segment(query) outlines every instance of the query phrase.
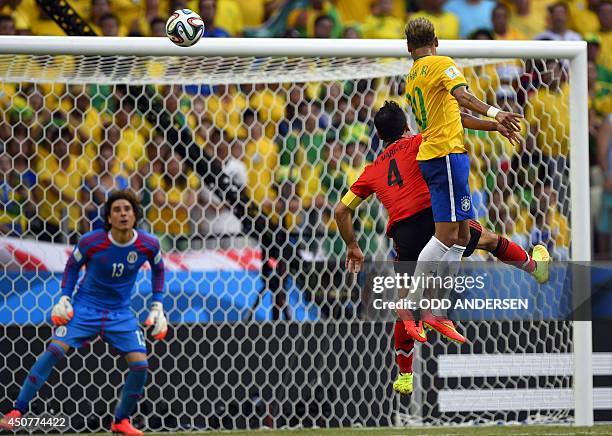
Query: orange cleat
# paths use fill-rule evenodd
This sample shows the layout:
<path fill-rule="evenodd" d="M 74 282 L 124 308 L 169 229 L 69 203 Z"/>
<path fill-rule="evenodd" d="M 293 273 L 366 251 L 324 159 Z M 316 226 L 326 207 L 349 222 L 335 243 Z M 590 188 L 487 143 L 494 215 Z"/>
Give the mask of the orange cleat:
<path fill-rule="evenodd" d="M 21 411 L 14 409 L 9 412 L 3 416 L 0 420 L 0 429 L 6 430 L 10 431 L 15 429 L 19 425 L 14 421 L 22 417 Z"/>
<path fill-rule="evenodd" d="M 405 329 L 408 335 L 414 340 L 422 343 L 427 341 L 427 336 L 423 327 L 423 322 L 419 320 L 418 322 L 414 320 L 414 317 L 411 311 L 406 309 L 396 309 L 399 316 L 403 323 Z"/>
<path fill-rule="evenodd" d="M 426 312 L 423 317 L 425 326 L 437 331 L 443 336 L 448 339 L 461 344 L 465 343 L 467 341 L 465 337 L 457 331 L 454 322 L 446 318 L 442 317 L 437 317 L 430 313 L 432 312 Z"/>
<path fill-rule="evenodd" d="M 111 432 L 114 434 L 121 434 L 129 436 L 141 436 L 145 434 L 133 426 L 128 418 L 124 418 L 119 422 L 113 422 L 111 426 Z"/>

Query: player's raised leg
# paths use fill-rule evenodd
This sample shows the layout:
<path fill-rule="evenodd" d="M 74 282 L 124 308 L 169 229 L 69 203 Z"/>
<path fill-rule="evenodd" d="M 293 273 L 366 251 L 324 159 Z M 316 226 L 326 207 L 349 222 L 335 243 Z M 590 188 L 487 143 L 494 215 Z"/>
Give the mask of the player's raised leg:
<path fill-rule="evenodd" d="M 476 248 L 488 251 L 501 261 L 516 267 L 533 275 L 538 283 L 544 283 L 548 281 L 549 277 L 549 266 L 550 256 L 547 248 L 542 245 L 536 245 L 533 249 L 531 257 L 522 247 L 510 240 L 502 236 L 492 232 L 483 227 L 476 220 L 470 220 L 470 240 L 465 255 L 470 256 Z"/>

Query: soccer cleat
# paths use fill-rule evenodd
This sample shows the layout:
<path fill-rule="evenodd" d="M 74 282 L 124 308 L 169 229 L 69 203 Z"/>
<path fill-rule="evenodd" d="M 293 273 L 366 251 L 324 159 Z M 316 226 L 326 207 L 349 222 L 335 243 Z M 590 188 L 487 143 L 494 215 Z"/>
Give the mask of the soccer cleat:
<path fill-rule="evenodd" d="M 412 393 L 413 389 L 413 373 L 403 373 L 405 374 L 400 373 L 397 379 L 393 384 L 393 390 L 402 395 L 408 395 Z"/>
<path fill-rule="evenodd" d="M 416 322 L 412 313 L 410 310 L 402 309 L 396 309 L 399 316 L 402 321 L 407 334 L 414 340 L 420 342 L 426 342 L 427 338 L 426 334 L 424 330 L 422 321 Z"/>
<path fill-rule="evenodd" d="M 547 282 L 549 279 L 549 269 L 550 255 L 546 247 L 542 245 L 537 245 L 533 247 L 532 255 L 532 259 L 536 262 L 536 267 L 532 274 L 538 283 L 542 284 Z"/>
<path fill-rule="evenodd" d="M 17 418 L 21 418 L 22 414 L 19 410 L 14 409 L 9 412 L 3 416 L 0 420 L 0 429 L 11 431 L 12 430 L 16 427 L 15 423 L 10 421 Z"/>
<path fill-rule="evenodd" d="M 466 342 L 466 338 L 461 334 L 457 330 L 453 321 L 450 320 L 443 317 L 436 317 L 430 313 L 426 313 L 424 317 L 424 322 L 425 326 L 437 331 L 443 336 L 448 339 L 458 343 L 462 344 Z"/>
<path fill-rule="evenodd" d="M 129 436 L 141 436 L 145 434 L 133 426 L 130 422 L 128 418 L 124 418 L 119 422 L 113 422 L 111 426 L 111 432 L 114 434 L 121 434 Z"/>

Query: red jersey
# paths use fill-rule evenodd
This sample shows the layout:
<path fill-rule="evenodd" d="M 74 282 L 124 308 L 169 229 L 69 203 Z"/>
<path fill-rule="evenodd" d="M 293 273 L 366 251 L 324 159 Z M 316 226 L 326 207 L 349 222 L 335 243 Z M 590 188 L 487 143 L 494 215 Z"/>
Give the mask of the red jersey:
<path fill-rule="evenodd" d="M 364 171 L 343 198 L 342 202 L 348 207 L 353 209 L 366 198 L 375 193 L 389 213 L 389 221 L 387 227 L 387 235 L 395 223 L 410 217 L 431 206 L 430 195 L 427 185 L 422 176 L 416 159 L 422 139 L 422 135 L 418 134 L 410 137 L 403 137 L 386 147 L 373 163 L 365 167 Z"/>

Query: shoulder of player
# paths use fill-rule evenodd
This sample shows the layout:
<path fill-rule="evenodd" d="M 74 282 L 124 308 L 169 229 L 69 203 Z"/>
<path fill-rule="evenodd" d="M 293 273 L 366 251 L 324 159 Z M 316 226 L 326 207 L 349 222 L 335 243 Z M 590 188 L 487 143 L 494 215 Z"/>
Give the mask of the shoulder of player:
<path fill-rule="evenodd" d="M 80 239 L 78 245 L 83 248 L 86 248 L 105 242 L 107 238 L 107 232 L 103 229 L 98 229 L 85 233 Z"/>
<path fill-rule="evenodd" d="M 155 250 L 159 250 L 160 244 L 159 239 L 154 235 L 147 232 L 143 230 L 137 229 L 137 234 L 138 236 L 136 241 L 144 244 L 147 248 Z"/>

